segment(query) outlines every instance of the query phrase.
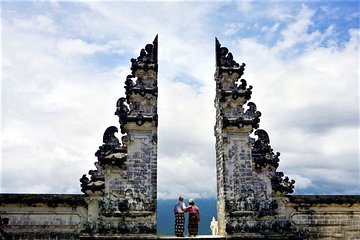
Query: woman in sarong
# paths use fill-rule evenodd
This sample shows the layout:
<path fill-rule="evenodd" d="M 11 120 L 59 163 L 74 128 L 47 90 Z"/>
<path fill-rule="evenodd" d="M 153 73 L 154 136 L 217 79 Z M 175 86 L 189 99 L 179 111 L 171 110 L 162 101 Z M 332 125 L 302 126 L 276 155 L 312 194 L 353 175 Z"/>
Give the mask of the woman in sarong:
<path fill-rule="evenodd" d="M 184 237 L 183 233 L 184 231 L 185 216 L 184 215 L 185 205 L 183 201 L 184 200 L 180 195 L 179 200 L 180 201 L 176 203 L 174 207 L 175 221 L 175 235 L 178 237 Z"/>
<path fill-rule="evenodd" d="M 192 198 L 189 201 L 189 205 L 186 209 L 185 207 L 185 212 L 187 212 L 189 213 L 189 217 L 188 226 L 189 236 L 197 236 L 198 234 L 198 223 L 200 220 L 200 214 L 199 209 L 195 204 Z"/>

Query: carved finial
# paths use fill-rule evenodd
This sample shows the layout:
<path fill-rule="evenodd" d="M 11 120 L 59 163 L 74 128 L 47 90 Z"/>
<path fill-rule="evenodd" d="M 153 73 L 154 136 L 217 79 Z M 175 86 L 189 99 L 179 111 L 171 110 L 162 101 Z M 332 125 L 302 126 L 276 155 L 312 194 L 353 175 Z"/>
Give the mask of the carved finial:
<path fill-rule="evenodd" d="M 113 126 L 109 126 L 105 131 L 103 137 L 103 142 L 105 145 L 109 145 L 114 146 L 120 145 L 120 143 L 116 136 L 115 135 L 116 131 L 117 133 L 118 131 L 117 127 Z"/>
<path fill-rule="evenodd" d="M 122 97 L 120 98 L 119 98 L 116 104 L 116 109 L 115 116 L 116 114 L 119 118 L 119 122 L 121 126 L 121 132 L 124 133 L 125 133 L 123 127 L 124 129 L 124 126 L 127 122 L 128 115 L 130 112 L 130 111 L 127 105 L 125 105 L 126 98 Z"/>
<path fill-rule="evenodd" d="M 153 56 L 154 62 L 156 62 L 157 64 L 158 58 L 158 36 L 157 34 L 153 42 L 153 47 L 154 45 L 153 52 Z"/>
<path fill-rule="evenodd" d="M 270 144 L 270 140 L 268 134 L 265 130 L 261 129 L 257 129 L 259 130 L 256 130 L 254 134 L 258 136 L 258 140 L 255 142 L 258 142 L 263 148 Z"/>
<path fill-rule="evenodd" d="M 240 68 L 242 71 L 243 72 L 245 65 L 243 62 L 241 66 L 233 59 L 233 56 L 231 52 L 225 47 L 221 47 L 221 45 L 218 39 L 216 37 L 215 39 L 216 65 L 216 67 L 221 67 L 236 68 Z"/>
<path fill-rule="evenodd" d="M 95 163 L 98 172 L 102 172 L 99 170 L 99 166 L 105 164 L 116 164 L 120 166 L 126 160 L 126 156 L 127 150 L 126 146 L 121 146 L 121 144 L 119 140 L 114 134 L 118 131 L 117 127 L 113 126 L 109 126 L 105 131 L 103 137 L 103 143 L 96 152 L 95 155 L 98 159 L 99 163 Z M 122 154 L 117 154 L 120 153 Z"/>
<path fill-rule="evenodd" d="M 290 194 L 294 192 L 294 188 L 295 180 L 290 180 L 288 176 L 284 176 L 284 173 L 282 172 L 276 172 L 274 176 L 272 176 L 271 181 L 273 192 L 277 192 L 281 194 Z"/>
<path fill-rule="evenodd" d="M 250 102 L 247 104 L 249 107 L 249 109 L 245 112 L 245 116 L 249 118 L 259 118 L 261 116 L 261 112 L 257 110 L 256 104 L 252 102 Z"/>
<path fill-rule="evenodd" d="M 132 65 L 131 70 L 135 71 L 140 68 L 148 69 L 151 68 L 157 68 L 158 54 L 158 36 L 157 34 L 152 44 L 148 44 L 144 47 L 146 48 L 141 49 L 139 57 L 138 56 L 135 60 L 134 58 L 131 59 Z"/>

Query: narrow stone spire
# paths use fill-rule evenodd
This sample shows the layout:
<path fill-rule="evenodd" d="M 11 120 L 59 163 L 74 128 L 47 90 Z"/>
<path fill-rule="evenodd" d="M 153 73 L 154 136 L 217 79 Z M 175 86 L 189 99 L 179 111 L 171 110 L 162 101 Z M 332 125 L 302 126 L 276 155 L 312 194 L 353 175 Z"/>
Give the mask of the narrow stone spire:
<path fill-rule="evenodd" d="M 281 232 L 291 231 L 289 222 L 283 214 L 281 209 L 285 194 L 292 192 L 294 181 L 284 176 L 283 172 L 276 172 L 279 160 L 279 153 L 274 153 L 270 145 L 270 140 L 266 131 L 259 129 L 259 125 L 261 113 L 257 109 L 256 103 L 249 102 L 252 92 L 252 86 L 247 86 L 246 79 L 241 79 L 245 69 L 245 63 L 239 64 L 235 61 L 231 52 L 220 44 L 216 37 L 215 41 L 216 61 L 216 70 L 215 74 L 216 88 L 215 106 L 216 110 L 216 123 L 215 127 L 216 145 L 218 212 L 219 234 L 235 237 L 251 237 L 255 235 L 259 237 L 277 236 Z M 256 140 L 249 135 L 255 130 L 255 135 L 259 137 Z"/>
<path fill-rule="evenodd" d="M 97 239 L 97 236 L 112 238 L 115 234 L 117 239 L 141 239 L 145 236 L 155 238 L 156 232 L 157 181 L 157 103 L 158 37 L 157 35 L 152 44 L 147 44 L 140 52 L 139 57 L 131 59 L 131 73 L 125 78 L 125 97 L 121 97 L 117 100 L 115 113 L 118 117 L 122 135 L 121 142 L 115 135 L 118 131 L 118 127 L 112 126 L 106 129 L 103 136 L 103 143 L 94 155 L 99 159 L 95 164 L 96 170 L 89 170 L 90 179 L 84 174 L 80 180 L 82 190 L 87 196 L 89 216 L 80 239 Z"/>

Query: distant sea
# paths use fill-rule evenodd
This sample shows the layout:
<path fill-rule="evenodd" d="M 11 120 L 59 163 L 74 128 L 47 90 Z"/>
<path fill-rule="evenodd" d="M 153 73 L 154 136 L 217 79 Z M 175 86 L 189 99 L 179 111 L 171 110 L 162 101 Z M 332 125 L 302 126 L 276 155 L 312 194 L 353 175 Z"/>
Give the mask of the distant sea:
<path fill-rule="evenodd" d="M 177 201 L 178 200 L 158 200 L 157 205 L 158 203 L 157 210 L 157 235 L 174 235 L 174 217 L 173 208 Z M 210 223 L 213 217 L 217 218 L 217 211 L 216 207 L 217 199 L 195 199 L 195 204 L 199 207 L 200 211 L 201 220 L 199 223 L 199 235 L 211 235 Z M 185 229 L 184 233 L 186 237 L 188 234 L 187 223 L 188 225 L 188 216 L 186 213 L 185 225 Z M 185 200 L 186 207 L 188 205 L 187 202 L 188 199 Z"/>

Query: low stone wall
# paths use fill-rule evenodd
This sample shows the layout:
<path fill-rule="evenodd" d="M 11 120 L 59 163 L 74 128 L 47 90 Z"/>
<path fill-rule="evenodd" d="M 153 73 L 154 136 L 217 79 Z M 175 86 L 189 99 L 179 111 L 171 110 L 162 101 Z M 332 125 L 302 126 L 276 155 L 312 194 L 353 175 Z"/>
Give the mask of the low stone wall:
<path fill-rule="evenodd" d="M 2 224 L 0 230 L 0 239 L 78 239 L 80 232 L 83 228 L 84 223 L 87 218 L 87 208 L 84 195 L 51 194 L 0 194 L 0 215 Z"/>
<path fill-rule="evenodd" d="M 0 230 L 0 239 L 79 239 L 81 230 L 84 228 L 84 224 L 87 219 L 87 206 L 84 195 L 72 195 L 60 194 L 56 195 L 44 194 L 0 194 L 0 215 L 2 223 Z M 284 211 L 287 218 L 291 223 L 298 236 L 303 236 L 302 239 L 360 239 L 360 196 L 318 195 L 289 195 L 284 207 Z"/>
<path fill-rule="evenodd" d="M 360 239 L 360 196 L 344 195 L 293 195 L 288 197 L 289 201 L 285 205 L 286 215 L 296 229 L 303 235 L 305 239 Z"/>

